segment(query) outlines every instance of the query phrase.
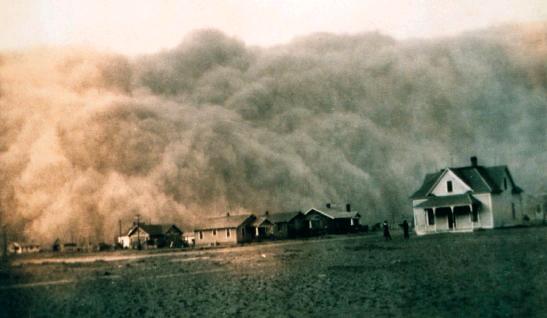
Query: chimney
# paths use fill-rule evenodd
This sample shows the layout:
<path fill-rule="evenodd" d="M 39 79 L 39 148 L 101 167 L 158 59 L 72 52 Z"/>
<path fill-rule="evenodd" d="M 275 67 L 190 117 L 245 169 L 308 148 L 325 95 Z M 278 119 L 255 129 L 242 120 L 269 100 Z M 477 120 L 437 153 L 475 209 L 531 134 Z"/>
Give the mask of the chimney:
<path fill-rule="evenodd" d="M 230 215 L 230 213 L 228 212 L 226 212 L 226 216 L 229 217 Z"/>
<path fill-rule="evenodd" d="M 471 166 L 475 167 L 478 166 L 478 160 L 476 156 L 472 156 L 471 158 L 470 156 Z"/>
<path fill-rule="evenodd" d="M 331 207 L 331 203 L 327 203 L 326 206 L 326 208 L 330 209 Z"/>
<path fill-rule="evenodd" d="M 351 212 L 351 204 L 347 203 L 346 206 L 346 210 L 347 212 Z"/>
<path fill-rule="evenodd" d="M 267 216 L 269 216 L 269 212 L 267 209 L 265 212 L 266 217 Z"/>

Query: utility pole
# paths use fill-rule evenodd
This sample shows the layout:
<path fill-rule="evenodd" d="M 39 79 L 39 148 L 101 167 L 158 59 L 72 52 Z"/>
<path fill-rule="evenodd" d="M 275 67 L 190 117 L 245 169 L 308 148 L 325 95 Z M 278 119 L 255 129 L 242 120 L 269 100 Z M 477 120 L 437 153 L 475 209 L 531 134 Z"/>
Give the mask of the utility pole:
<path fill-rule="evenodd" d="M 7 239 L 7 228 L 6 226 L 2 226 L 3 240 L 3 244 L 2 251 L 3 249 L 2 256 L 2 261 L 3 263 L 7 263 L 8 257 L 8 253 L 7 246 L 8 248 Z"/>
<path fill-rule="evenodd" d="M 140 216 L 141 215 L 137 214 L 137 236 L 138 242 L 137 249 L 140 250 L 142 249 L 140 238 Z"/>
<path fill-rule="evenodd" d="M 7 264 L 8 258 L 8 244 L 7 239 L 8 241 L 7 232 L 7 225 L 4 224 L 4 215 L 3 210 L 0 206 L 0 228 L 2 231 L 2 257 L 0 260 L 0 267 L 2 267 L 2 265 Z"/>

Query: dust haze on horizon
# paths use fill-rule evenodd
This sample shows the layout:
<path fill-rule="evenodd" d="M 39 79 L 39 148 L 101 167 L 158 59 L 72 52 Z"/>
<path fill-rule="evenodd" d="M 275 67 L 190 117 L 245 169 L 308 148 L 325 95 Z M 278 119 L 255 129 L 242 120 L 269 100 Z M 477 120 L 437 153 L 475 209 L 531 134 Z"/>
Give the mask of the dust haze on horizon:
<path fill-rule="evenodd" d="M 547 20 L 547 3 L 543 0 L 483 0 L 478 3 L 474 0 L 292 0 L 164 0 L 158 1 L 136 0 L 82 0 L 78 1 L 66 0 L 0 0 L 0 51 L 43 46 L 87 46 L 103 51 L 108 51 L 129 55 L 148 54 L 175 47 L 192 30 L 210 28 L 221 30 L 224 34 L 238 38 L 248 45 L 271 46 L 285 43 L 296 37 L 319 32 L 328 32 L 338 34 L 351 34 L 367 32 L 379 32 L 399 40 L 453 36 L 463 32 L 495 26 L 543 21 Z"/>
<path fill-rule="evenodd" d="M 350 203 L 362 214 L 365 225 L 383 220 L 409 218 L 411 211 L 410 194 L 418 187 L 426 173 L 449 166 L 468 165 L 468 156 L 478 155 L 480 165 L 508 164 L 516 182 L 529 194 L 547 190 L 546 176 L 547 156 L 547 23 L 531 23 L 483 29 L 445 38 L 398 40 L 378 32 L 339 35 L 320 33 L 299 37 L 284 45 L 266 48 L 252 46 L 214 29 L 197 30 L 186 37 L 177 47 L 157 53 L 132 57 L 82 48 L 43 48 L 0 53 L 0 216 L 17 238 L 49 243 L 56 237 L 111 241 L 117 233 L 119 219 L 127 226 L 137 213 L 146 221 L 180 224 L 187 229 L 207 216 L 231 213 L 262 213 L 266 211 L 301 210 L 327 202 Z"/>

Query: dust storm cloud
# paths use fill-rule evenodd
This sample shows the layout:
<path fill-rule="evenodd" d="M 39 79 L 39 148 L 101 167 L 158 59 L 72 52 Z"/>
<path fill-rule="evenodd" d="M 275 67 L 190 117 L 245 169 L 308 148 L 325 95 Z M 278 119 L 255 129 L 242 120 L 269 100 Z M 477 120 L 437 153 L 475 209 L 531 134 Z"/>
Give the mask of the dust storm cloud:
<path fill-rule="evenodd" d="M 547 26 L 542 24 L 486 29 L 449 38 L 398 41 L 378 33 L 350 35 L 316 34 L 296 39 L 285 45 L 268 48 L 250 47 L 215 30 L 196 31 L 175 48 L 155 54 L 133 58 L 78 48 L 46 48 L 0 54 L 0 207 L 5 221 L 19 238 L 37 241 L 52 241 L 55 237 L 112 241 L 119 219 L 128 224 L 136 214 L 154 222 L 177 222 L 187 227 L 204 217 L 232 211 L 254 212 L 302 209 L 332 201 L 342 204 L 348 201 L 363 214 L 363 224 L 394 217 L 399 220 L 410 212 L 409 196 L 427 172 L 451 165 L 466 165 L 468 156 L 477 154 L 482 164 L 508 164 L 521 187 L 531 192 L 545 189 L 547 94 Z"/>

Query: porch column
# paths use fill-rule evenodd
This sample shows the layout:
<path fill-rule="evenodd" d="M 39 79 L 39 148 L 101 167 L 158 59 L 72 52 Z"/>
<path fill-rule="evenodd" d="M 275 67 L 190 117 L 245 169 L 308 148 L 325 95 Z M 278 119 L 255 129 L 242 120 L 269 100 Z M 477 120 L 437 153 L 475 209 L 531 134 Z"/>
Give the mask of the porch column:
<path fill-rule="evenodd" d="M 480 212 L 478 209 L 477 214 L 478 224 L 479 228 L 482 227 L 481 222 L 480 216 Z"/>
<path fill-rule="evenodd" d="M 453 222 L 452 226 L 453 226 L 452 230 L 455 231 L 456 229 L 456 224 L 454 212 L 454 206 L 450 206 L 450 209 L 452 217 L 452 224 Z"/>
<path fill-rule="evenodd" d="M 471 203 L 469 206 L 470 212 L 469 214 L 472 227 L 473 230 L 474 228 L 474 224 L 473 219 L 472 215 L 473 217 L 473 209 Z"/>
<path fill-rule="evenodd" d="M 437 232 L 437 227 L 436 212 L 436 207 L 433 208 L 434 220 L 434 231 Z"/>
<path fill-rule="evenodd" d="M 417 226 L 416 219 L 416 213 L 414 209 L 413 210 L 413 214 L 414 226 L 416 227 Z"/>

